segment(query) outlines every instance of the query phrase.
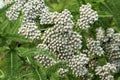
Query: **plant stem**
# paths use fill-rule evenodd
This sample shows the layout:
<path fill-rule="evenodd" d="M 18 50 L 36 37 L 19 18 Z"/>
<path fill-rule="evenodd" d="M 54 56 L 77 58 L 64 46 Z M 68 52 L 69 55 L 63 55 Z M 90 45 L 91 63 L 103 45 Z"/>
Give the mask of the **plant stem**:
<path fill-rule="evenodd" d="M 11 51 L 10 55 L 11 59 L 10 63 L 11 61 L 11 78 L 13 75 L 13 55 Z"/>

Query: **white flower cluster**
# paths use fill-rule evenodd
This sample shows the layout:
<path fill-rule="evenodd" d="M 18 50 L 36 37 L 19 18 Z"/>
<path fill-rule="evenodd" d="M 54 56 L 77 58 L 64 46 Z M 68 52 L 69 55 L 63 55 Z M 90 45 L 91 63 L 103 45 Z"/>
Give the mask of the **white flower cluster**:
<path fill-rule="evenodd" d="M 57 26 L 63 26 L 61 25 L 73 27 L 73 21 L 71 20 L 73 17 L 70 12 L 71 11 L 69 11 L 66 9 L 60 13 L 56 12 L 49 12 L 49 10 L 46 10 L 45 13 L 42 14 L 43 17 L 41 18 L 40 23 L 43 24 L 55 24 Z"/>
<path fill-rule="evenodd" d="M 59 60 L 63 60 L 70 59 L 75 52 L 78 52 L 76 51 L 82 47 L 81 45 L 82 41 L 81 42 L 82 37 L 78 34 L 75 32 L 67 30 L 69 31 L 65 30 L 63 31 L 59 31 L 62 29 L 51 28 L 53 29 L 48 29 L 50 30 L 45 33 L 46 35 L 44 36 L 46 36 L 43 41 L 44 44 L 46 44 L 50 51 L 55 53 L 58 59 Z"/>
<path fill-rule="evenodd" d="M 96 75 L 99 75 L 101 79 L 102 80 L 114 80 L 114 78 L 111 74 L 111 73 L 115 73 L 116 71 L 116 65 L 108 63 L 107 64 L 101 67 L 102 66 L 98 66 L 95 71 L 96 71 Z"/>
<path fill-rule="evenodd" d="M 49 50 L 47 46 L 48 45 L 42 44 L 38 44 L 37 47 L 38 48 Z"/>
<path fill-rule="evenodd" d="M 26 23 L 22 24 L 20 28 L 19 29 L 18 33 L 24 36 L 26 37 L 24 38 L 28 38 L 32 40 L 39 39 L 39 38 L 41 34 L 36 25 L 36 23 L 32 22 L 34 23 Z"/>
<path fill-rule="evenodd" d="M 96 39 L 99 41 L 103 41 L 105 38 L 105 32 L 102 27 L 100 27 L 96 29 Z"/>
<path fill-rule="evenodd" d="M 40 34 L 41 34 L 40 30 L 38 30 L 38 28 L 36 24 L 35 20 L 39 15 L 40 17 L 46 8 L 45 3 L 44 5 L 44 0 L 16 0 L 15 5 L 14 3 L 6 13 L 6 15 L 9 19 L 10 20 L 17 20 L 17 19 L 21 11 L 23 15 L 23 17 L 22 24 L 20 28 L 19 27 L 19 32 L 17 32 L 21 35 L 24 35 L 25 37 L 30 39 L 35 40 L 40 38 Z"/>
<path fill-rule="evenodd" d="M 58 71 L 59 75 L 62 77 L 63 77 L 67 74 L 68 70 L 69 69 L 60 68 Z"/>
<path fill-rule="evenodd" d="M 61 25 L 68 27 L 68 25 L 71 29 L 72 28 L 74 24 L 72 20 L 73 19 L 73 15 L 72 17 L 71 12 L 66 9 L 65 10 L 58 14 L 57 18 L 55 18 L 55 24 L 58 26 L 63 26 Z"/>
<path fill-rule="evenodd" d="M 47 55 L 40 55 L 42 54 L 34 56 L 35 59 L 41 64 L 42 64 L 43 67 L 47 68 L 51 66 L 57 62 L 51 58 L 46 56 Z"/>
<path fill-rule="evenodd" d="M 12 3 L 17 0 L 3 0 L 4 4 L 7 5 Z"/>
<path fill-rule="evenodd" d="M 24 20 L 29 19 L 27 20 L 32 19 L 34 20 L 37 16 L 41 16 L 43 12 L 46 7 L 44 3 L 44 0 L 29 0 L 28 2 L 24 4 L 24 9 L 23 7 L 22 12 L 24 15 Z"/>
<path fill-rule="evenodd" d="M 105 36 L 105 31 L 101 28 L 99 28 L 95 31 L 97 31 L 96 36 L 97 40 L 101 41 L 101 45 L 102 45 L 105 51 L 105 52 L 107 55 L 109 59 L 109 62 L 112 63 L 116 64 L 117 66 L 118 71 L 120 68 L 120 33 L 115 33 L 114 29 L 110 28 L 109 27 L 106 31 L 106 35 Z"/>
<path fill-rule="evenodd" d="M 92 9 L 91 8 L 91 4 L 87 3 L 86 5 L 82 5 L 80 8 L 80 19 L 78 19 L 77 24 L 81 29 L 86 29 L 90 27 L 90 24 L 92 24 L 96 21 L 98 20 L 98 16 L 97 12 Z"/>
<path fill-rule="evenodd" d="M 44 35 L 42 37 L 43 40 L 43 44 L 48 45 L 46 46 L 50 49 L 49 50 L 55 53 L 58 59 L 59 60 L 63 60 L 70 59 L 75 52 L 83 46 L 81 46 L 82 40 L 81 42 L 82 37 L 77 33 L 72 30 L 73 25 L 72 16 L 70 12 L 66 9 L 60 13 L 59 12 L 57 16 L 56 17 L 58 18 L 53 18 L 52 21 L 51 20 L 50 18 L 50 21 L 47 22 L 54 22 L 55 26 L 54 24 L 54 27 L 49 29 L 45 31 Z"/>
<path fill-rule="evenodd" d="M 117 66 L 118 71 L 120 68 L 120 33 L 114 33 L 114 30 L 112 28 L 108 28 L 110 29 L 107 29 L 107 37 L 106 35 L 107 39 L 105 43 L 105 47 L 107 54 L 109 58 L 109 61 L 112 63 L 116 64 Z"/>
<path fill-rule="evenodd" d="M 100 41 L 96 41 L 91 38 L 90 38 L 87 40 L 88 42 L 87 46 L 89 51 L 88 50 L 89 54 L 101 56 L 104 54 L 104 51 L 102 47 L 101 48 L 101 44 Z"/>
<path fill-rule="evenodd" d="M 86 67 L 86 63 L 87 65 L 89 61 L 89 59 L 85 54 L 82 54 L 78 55 L 74 55 L 72 59 L 69 60 L 69 64 L 68 65 L 71 69 L 74 75 L 75 73 L 76 77 L 80 77 L 85 75 L 88 71 Z"/>
<path fill-rule="evenodd" d="M 26 4 L 26 0 L 17 0 L 15 4 L 14 3 L 6 13 L 6 15 L 9 19 L 10 20 L 17 20 L 18 16 L 19 17 L 20 12 L 24 7 L 25 2 Z"/>
<path fill-rule="evenodd" d="M 57 12 L 50 12 L 46 9 L 44 9 L 45 11 L 46 12 L 41 15 L 43 17 L 39 18 L 42 20 L 40 20 L 40 24 L 54 24 L 55 23 L 54 19 L 56 19 L 59 13 Z"/>

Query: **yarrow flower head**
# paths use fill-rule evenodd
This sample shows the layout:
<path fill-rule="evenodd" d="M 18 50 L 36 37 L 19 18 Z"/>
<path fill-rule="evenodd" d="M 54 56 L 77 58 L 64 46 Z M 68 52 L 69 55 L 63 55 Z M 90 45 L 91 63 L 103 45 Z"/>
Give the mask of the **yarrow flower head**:
<path fill-rule="evenodd" d="M 46 56 L 47 55 L 40 55 L 42 54 L 38 55 L 34 56 L 34 57 L 37 61 L 38 62 L 41 64 L 42 64 L 42 66 L 46 68 L 51 66 L 57 62 L 55 60 L 51 58 Z"/>
<path fill-rule="evenodd" d="M 7 16 L 9 20 L 17 20 L 18 16 L 19 18 L 20 12 L 24 7 L 25 2 L 26 4 L 26 0 L 17 0 L 15 3 L 15 5 L 14 3 L 6 13 L 6 17 Z"/>
<path fill-rule="evenodd" d="M 62 77 L 63 77 L 67 74 L 68 70 L 69 69 L 60 68 L 58 71 L 59 75 Z"/>
<path fill-rule="evenodd" d="M 18 33 L 26 37 L 27 38 L 31 39 L 32 40 L 39 39 L 39 38 L 41 34 L 36 25 L 36 23 L 32 22 L 34 23 L 28 23 L 30 22 L 22 24 L 20 28 L 19 29 Z"/>
<path fill-rule="evenodd" d="M 102 80 L 114 80 L 114 78 L 111 74 L 111 73 L 115 73 L 117 71 L 116 66 L 116 65 L 108 63 L 107 64 L 101 67 L 102 66 L 98 66 L 95 71 L 96 71 L 96 75 L 99 75 L 101 79 Z"/>
<path fill-rule="evenodd" d="M 87 65 L 89 61 L 89 59 L 86 54 L 82 54 L 78 55 L 74 55 L 73 58 L 70 59 L 69 62 L 68 66 L 70 67 L 73 73 L 74 74 L 78 77 L 84 76 L 88 71 L 86 67 L 86 63 Z"/>
<path fill-rule="evenodd" d="M 77 24 L 81 29 L 86 29 L 90 27 L 90 24 L 92 24 L 96 21 L 98 20 L 98 16 L 97 12 L 92 9 L 91 8 L 91 4 L 87 3 L 86 5 L 82 5 L 80 8 L 80 19 L 78 19 Z"/>
<path fill-rule="evenodd" d="M 43 40 L 43 44 L 45 44 L 48 48 L 48 49 L 56 54 L 58 60 L 63 60 L 70 59 L 75 52 L 82 47 L 81 46 L 82 40 L 81 42 L 82 37 L 77 33 L 72 30 L 73 25 L 72 16 L 70 12 L 71 11 L 69 11 L 66 9 L 60 13 L 54 12 L 56 13 L 50 13 L 49 16 L 44 17 L 46 18 L 41 18 L 42 25 L 43 24 L 55 24 L 54 27 L 47 30 L 46 30 L 41 39 Z M 47 21 L 46 23 L 43 21 Z M 43 14 L 46 15 L 46 14 L 47 13 Z M 54 16 L 52 15 L 55 14 Z"/>
<path fill-rule="evenodd" d="M 73 27 L 74 24 L 72 20 L 73 16 L 71 14 L 69 10 L 66 9 L 60 13 L 56 12 L 52 12 L 54 13 L 47 11 L 49 10 L 45 10 L 45 13 L 42 14 L 43 17 L 41 18 L 40 23 L 43 24 L 55 24 L 57 26 L 66 26 Z"/>
<path fill-rule="evenodd" d="M 50 29 L 47 31 L 45 33 L 42 39 L 43 39 L 43 43 L 46 44 L 50 51 L 54 52 L 56 55 L 59 61 L 60 60 L 65 60 L 71 58 L 74 53 L 78 51 L 77 50 L 81 48 L 81 46 L 82 40 L 81 42 L 82 37 L 78 34 L 77 33 L 70 30 L 66 30 L 66 29 L 64 30 L 63 28 L 63 30 L 55 28 L 51 28 L 53 29 Z"/>
<path fill-rule="evenodd" d="M 48 45 L 42 44 L 38 44 L 37 47 L 38 48 L 49 50 L 47 46 Z"/>
<path fill-rule="evenodd" d="M 120 66 L 120 33 L 115 33 L 114 29 L 110 28 L 109 29 L 108 27 L 107 32 L 106 38 L 107 38 L 106 42 L 104 42 L 105 48 L 107 55 L 109 58 L 110 63 L 113 63 L 117 65 L 117 68 L 119 72 Z"/>
<path fill-rule="evenodd" d="M 21 35 L 24 35 L 25 37 L 30 39 L 35 40 L 40 38 L 40 35 L 41 33 L 36 24 L 35 18 L 36 20 L 37 16 L 41 16 L 41 14 L 45 11 L 43 11 L 46 7 L 44 3 L 44 0 L 16 0 L 15 3 L 15 5 L 14 3 L 6 13 L 6 17 L 7 16 L 9 20 L 17 20 L 18 16 L 19 18 L 20 12 L 23 14 L 23 18 L 21 27 L 19 28 L 19 32 L 17 32 Z"/>
<path fill-rule="evenodd" d="M 105 38 L 105 32 L 102 27 L 100 27 L 96 29 L 96 39 L 99 41 L 103 41 Z"/>
<path fill-rule="evenodd" d="M 47 11 L 49 10 L 45 10 L 46 12 L 41 15 L 43 16 L 39 19 L 42 19 L 40 20 L 40 24 L 55 24 L 55 23 L 54 19 L 57 18 L 57 17 L 59 13 L 57 12 L 52 12 L 54 13 Z"/>
<path fill-rule="evenodd" d="M 88 44 L 87 45 L 89 54 L 101 56 L 104 54 L 104 51 L 102 47 L 101 46 L 101 45 L 100 41 L 96 41 L 91 38 L 90 38 L 86 41 L 88 41 Z"/>
<path fill-rule="evenodd" d="M 3 0 L 4 4 L 7 5 L 12 3 L 16 1 L 17 0 Z"/>

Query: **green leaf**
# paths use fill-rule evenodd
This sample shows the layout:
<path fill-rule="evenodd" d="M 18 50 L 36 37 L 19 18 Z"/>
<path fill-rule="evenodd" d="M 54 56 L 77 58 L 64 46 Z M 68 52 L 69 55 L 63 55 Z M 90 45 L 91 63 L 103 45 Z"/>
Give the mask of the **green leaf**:
<path fill-rule="evenodd" d="M 59 68 L 64 67 L 65 67 L 66 63 L 64 62 L 57 62 L 57 63 L 47 68 L 47 75 L 50 76 L 52 76 L 50 75 L 58 71 Z"/>
<path fill-rule="evenodd" d="M 4 72 L 0 69 L 0 79 L 4 78 L 5 76 Z"/>

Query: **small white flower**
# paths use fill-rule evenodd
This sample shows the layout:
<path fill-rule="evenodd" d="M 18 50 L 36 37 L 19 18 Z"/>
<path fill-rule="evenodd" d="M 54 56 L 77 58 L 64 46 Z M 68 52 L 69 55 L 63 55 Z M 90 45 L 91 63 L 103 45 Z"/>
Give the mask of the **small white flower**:
<path fill-rule="evenodd" d="M 38 61 L 36 62 L 38 62 L 43 65 L 43 67 L 47 68 L 51 66 L 57 62 L 53 60 L 55 59 L 50 58 L 45 55 L 39 54 L 41 55 L 37 55 L 33 57 Z"/>
<path fill-rule="evenodd" d="M 80 19 L 78 19 L 77 24 L 81 29 L 86 29 L 90 27 L 90 24 L 92 24 L 96 21 L 98 20 L 98 16 L 97 12 L 91 9 L 91 4 L 87 3 L 86 5 L 82 5 L 80 8 Z"/>
<path fill-rule="evenodd" d="M 111 74 L 111 73 L 115 73 L 117 71 L 116 66 L 117 65 L 113 64 L 107 63 L 107 64 L 101 67 L 102 66 L 98 66 L 95 71 L 96 71 L 96 75 L 99 75 L 101 79 L 102 80 L 114 80 L 114 78 Z"/>
<path fill-rule="evenodd" d="M 84 76 L 88 71 L 86 67 L 85 66 L 87 63 L 88 65 L 89 59 L 85 54 L 81 54 L 79 55 L 75 55 L 69 60 L 69 64 L 68 65 L 71 69 L 74 75 L 75 73 L 76 77 Z"/>

